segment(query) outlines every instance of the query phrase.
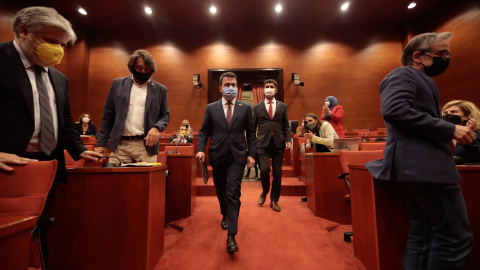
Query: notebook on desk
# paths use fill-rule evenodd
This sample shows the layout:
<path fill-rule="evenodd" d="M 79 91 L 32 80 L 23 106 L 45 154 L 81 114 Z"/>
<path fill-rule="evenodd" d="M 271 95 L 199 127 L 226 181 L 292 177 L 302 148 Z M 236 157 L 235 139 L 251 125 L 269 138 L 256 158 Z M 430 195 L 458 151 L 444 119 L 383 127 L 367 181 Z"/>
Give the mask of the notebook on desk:
<path fill-rule="evenodd" d="M 337 138 L 339 139 L 334 139 L 333 146 L 331 150 L 332 152 L 337 153 L 340 151 L 358 151 L 359 148 L 360 138 Z"/>

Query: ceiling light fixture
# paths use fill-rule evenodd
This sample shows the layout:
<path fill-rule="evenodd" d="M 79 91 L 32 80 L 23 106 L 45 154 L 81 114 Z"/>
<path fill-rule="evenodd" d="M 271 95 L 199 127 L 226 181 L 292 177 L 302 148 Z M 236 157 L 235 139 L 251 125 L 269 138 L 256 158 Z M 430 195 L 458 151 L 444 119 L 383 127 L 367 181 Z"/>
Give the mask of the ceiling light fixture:
<path fill-rule="evenodd" d="M 344 3 L 341 7 L 341 10 L 344 11 L 346 11 L 347 10 L 349 6 L 349 2 Z"/>
<path fill-rule="evenodd" d="M 275 8 L 275 10 L 278 14 L 279 13 L 282 11 L 282 6 L 279 4 L 277 4 Z"/>
<path fill-rule="evenodd" d="M 81 8 L 80 9 L 79 7 L 78 12 L 83 15 L 87 15 L 87 13 L 85 9 Z"/>
<path fill-rule="evenodd" d="M 210 9 L 210 13 L 214 14 L 218 11 L 217 10 L 215 6 L 211 6 Z"/>
<path fill-rule="evenodd" d="M 148 7 L 144 7 L 146 8 L 144 9 L 147 14 L 150 15 L 152 14 L 152 9 Z"/>
<path fill-rule="evenodd" d="M 408 6 L 408 9 L 411 9 L 415 7 L 416 5 L 416 3 L 415 2 L 411 2 Z"/>

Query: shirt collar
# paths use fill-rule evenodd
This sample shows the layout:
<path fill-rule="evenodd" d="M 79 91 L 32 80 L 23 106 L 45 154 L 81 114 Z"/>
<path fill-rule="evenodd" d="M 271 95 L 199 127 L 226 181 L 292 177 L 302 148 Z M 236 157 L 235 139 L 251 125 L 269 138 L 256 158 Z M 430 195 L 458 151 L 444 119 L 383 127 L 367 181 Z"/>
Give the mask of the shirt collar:
<path fill-rule="evenodd" d="M 223 106 L 227 105 L 228 101 L 222 96 L 222 105 L 225 105 Z M 233 103 L 231 104 L 235 104 L 236 100 L 236 98 L 235 98 L 229 102 Z"/>
<path fill-rule="evenodd" d="M 276 104 L 276 99 L 274 98 L 270 101 L 272 101 L 272 104 Z M 267 104 L 269 104 L 269 100 L 265 98 L 265 104 L 269 105 Z"/>
<path fill-rule="evenodd" d="M 13 42 L 15 48 L 19 54 L 22 62 L 25 68 L 25 69 L 29 69 L 33 67 L 35 64 L 30 63 L 28 59 L 26 57 L 24 53 L 16 41 L 15 39 Z M 48 72 L 48 68 L 42 67 L 46 72 Z"/>

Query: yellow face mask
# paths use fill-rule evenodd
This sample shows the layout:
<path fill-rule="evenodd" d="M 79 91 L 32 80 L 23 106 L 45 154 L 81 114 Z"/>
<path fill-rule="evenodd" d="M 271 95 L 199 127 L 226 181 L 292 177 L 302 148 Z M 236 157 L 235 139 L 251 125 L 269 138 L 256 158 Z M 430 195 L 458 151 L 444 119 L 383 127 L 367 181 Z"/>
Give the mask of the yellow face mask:
<path fill-rule="evenodd" d="M 184 130 L 182 130 L 178 133 L 184 136 L 186 136 L 186 131 Z"/>
<path fill-rule="evenodd" d="M 37 42 L 39 44 L 34 52 L 38 55 L 39 59 L 47 66 L 52 66 L 60 63 L 64 55 L 63 47 L 59 44 L 45 43 L 47 42 L 41 43 L 32 35 L 32 36 Z"/>

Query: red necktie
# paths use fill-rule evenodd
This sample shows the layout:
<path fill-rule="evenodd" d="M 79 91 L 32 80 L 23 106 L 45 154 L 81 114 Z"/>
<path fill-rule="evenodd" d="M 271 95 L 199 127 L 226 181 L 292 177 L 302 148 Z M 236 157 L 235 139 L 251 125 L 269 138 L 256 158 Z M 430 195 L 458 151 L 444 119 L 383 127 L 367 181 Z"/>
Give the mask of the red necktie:
<path fill-rule="evenodd" d="M 232 116 L 232 111 L 231 107 L 232 103 L 230 102 L 231 101 L 227 102 L 227 107 L 228 105 L 227 112 L 227 121 L 228 125 L 230 125 Z"/>
<path fill-rule="evenodd" d="M 269 101 L 269 108 L 268 112 L 271 119 L 273 119 L 273 114 L 272 101 Z"/>
<path fill-rule="evenodd" d="M 454 155 L 455 148 L 454 144 L 452 140 L 450 140 L 449 143 L 451 151 L 451 154 Z"/>

